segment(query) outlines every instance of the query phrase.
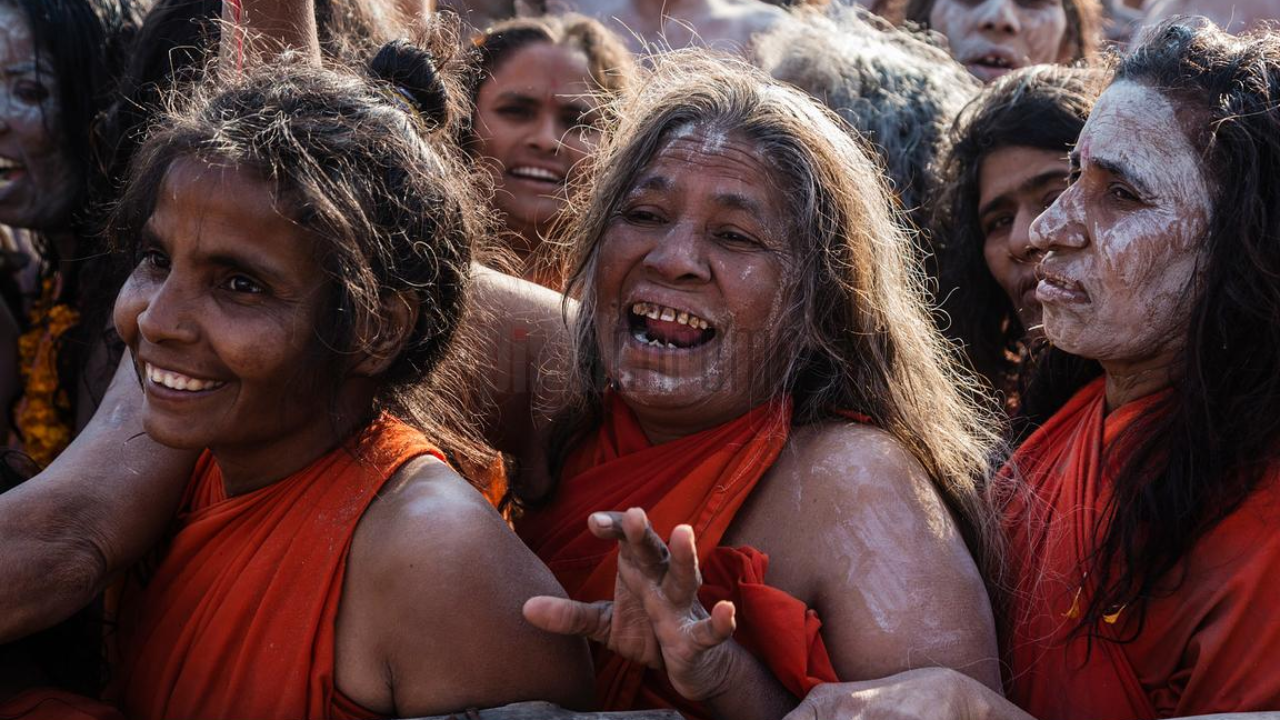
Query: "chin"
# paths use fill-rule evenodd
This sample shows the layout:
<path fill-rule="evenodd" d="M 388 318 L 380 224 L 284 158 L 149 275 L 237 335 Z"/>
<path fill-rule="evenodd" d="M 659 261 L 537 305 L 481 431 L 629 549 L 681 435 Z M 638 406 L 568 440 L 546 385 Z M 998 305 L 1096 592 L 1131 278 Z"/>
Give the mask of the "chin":
<path fill-rule="evenodd" d="M 204 450 L 209 446 L 204 438 L 195 437 L 191 432 L 190 424 L 178 421 L 169 421 L 148 416 L 143 419 L 143 427 L 148 437 L 159 444 L 172 449 L 187 450 Z"/>

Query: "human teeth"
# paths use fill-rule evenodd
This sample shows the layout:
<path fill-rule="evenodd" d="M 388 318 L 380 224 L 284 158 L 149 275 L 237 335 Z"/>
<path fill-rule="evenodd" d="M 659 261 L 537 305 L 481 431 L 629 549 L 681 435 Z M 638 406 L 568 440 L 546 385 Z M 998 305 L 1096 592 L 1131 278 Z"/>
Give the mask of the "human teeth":
<path fill-rule="evenodd" d="M 151 381 L 162 386 L 175 390 L 193 392 L 215 389 L 225 384 L 221 381 L 209 380 L 202 380 L 183 375 L 179 373 L 159 369 L 147 363 L 145 367 L 147 378 Z"/>
<path fill-rule="evenodd" d="M 558 182 L 562 179 L 560 175 L 546 169 L 534 167 L 518 167 L 511 170 L 511 174 L 524 177 Z"/>
<path fill-rule="evenodd" d="M 8 158 L 0 157 L 0 170 L 9 170 L 22 167 L 21 164 Z"/>
<path fill-rule="evenodd" d="M 637 302 L 632 305 L 631 311 L 634 315 L 667 322 L 675 322 L 705 331 L 711 327 L 708 322 L 686 311 L 646 302 Z"/>

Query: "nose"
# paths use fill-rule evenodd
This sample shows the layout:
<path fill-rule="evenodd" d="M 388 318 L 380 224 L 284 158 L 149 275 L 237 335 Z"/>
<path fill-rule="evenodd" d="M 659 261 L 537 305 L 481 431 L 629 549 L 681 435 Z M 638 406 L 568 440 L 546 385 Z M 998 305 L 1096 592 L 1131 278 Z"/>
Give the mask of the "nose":
<path fill-rule="evenodd" d="M 995 32 L 1003 34 L 1017 34 L 1020 30 L 1020 24 L 1014 0 L 984 0 L 977 9 L 979 26 L 982 30 Z"/>
<path fill-rule="evenodd" d="M 136 317 L 140 336 L 149 343 L 157 345 L 194 342 L 199 337 L 199 328 L 190 293 L 176 283 L 171 277 L 164 282 L 147 289 L 140 289 L 142 309 Z"/>
<path fill-rule="evenodd" d="M 1078 205 L 1076 187 L 1071 187 L 1059 196 L 1055 202 L 1030 224 L 1027 239 L 1030 252 L 1045 253 L 1059 250 L 1084 247 L 1089 241 Z"/>
<path fill-rule="evenodd" d="M 704 282 L 710 279 L 710 266 L 705 253 L 704 244 L 697 231 L 684 222 L 672 226 L 670 231 L 660 238 L 644 257 L 644 267 L 662 280 L 672 283 L 693 283 Z"/>
<path fill-rule="evenodd" d="M 1039 216 L 1035 216 L 1014 226 L 1014 232 L 1010 235 L 1008 248 L 1011 256 L 1015 261 L 1022 263 L 1034 263 L 1038 261 L 1042 251 L 1033 246 L 1031 239 L 1031 227 Z"/>
<path fill-rule="evenodd" d="M 526 135 L 526 143 L 529 148 L 542 152 L 553 153 L 558 152 L 562 139 L 562 132 L 556 119 L 551 113 L 541 113 Z"/>

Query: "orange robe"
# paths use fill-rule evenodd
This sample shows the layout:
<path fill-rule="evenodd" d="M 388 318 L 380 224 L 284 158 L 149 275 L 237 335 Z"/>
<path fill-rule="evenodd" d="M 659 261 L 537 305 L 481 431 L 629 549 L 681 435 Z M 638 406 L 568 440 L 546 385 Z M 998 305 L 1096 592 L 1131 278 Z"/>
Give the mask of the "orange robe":
<path fill-rule="evenodd" d="M 698 597 L 708 609 L 720 600 L 733 600 L 737 609 L 736 641 L 767 665 L 789 691 L 801 698 L 818 683 L 837 681 L 819 631 L 821 621 L 801 601 L 764 583 L 769 558 L 755 549 L 719 547 L 719 543 L 748 495 L 776 460 L 788 437 L 791 412 L 790 402 L 761 406 L 729 423 L 658 446 L 651 445 L 625 403 L 611 395 L 602 427 L 571 453 L 556 495 L 548 508 L 529 513 L 517 523 L 517 532 L 551 569 L 573 599 L 587 602 L 612 599 L 617 569 L 617 544 L 594 537 L 585 522 L 592 511 L 644 508 L 657 534 L 666 539 L 677 524 L 689 523 L 696 533 L 703 584 Z M 706 711 L 678 696 L 660 672 L 652 672 L 600 648 L 596 658 L 598 699 L 606 710 L 674 707 L 690 717 L 706 716 Z"/>
<path fill-rule="evenodd" d="M 342 695 L 334 685 L 335 625 L 348 555 L 358 521 L 385 481 L 409 460 L 427 453 L 444 458 L 418 431 L 384 415 L 356 440 L 332 451 L 291 476 L 266 487 L 236 497 L 226 498 L 220 470 L 208 452 L 201 458 L 187 492 L 175 534 L 143 588 L 127 591 L 121 602 L 121 703 L 132 720 L 159 718 L 235 718 L 274 719 L 374 717 Z"/>
<path fill-rule="evenodd" d="M 1072 631 L 1079 622 L 1072 619 L 1095 589 L 1082 577 L 1085 560 L 1096 546 L 1098 516 L 1108 500 L 1110 472 L 1118 462 L 1104 454 L 1122 432 L 1157 403 L 1158 396 L 1139 399 L 1107 415 L 1102 379 L 1084 388 L 1020 448 L 1010 463 L 1032 487 L 1034 501 L 1020 504 L 1009 516 L 1016 590 L 1010 617 L 1010 698 L 1040 720 L 1118 720 L 1280 709 L 1280 481 L 1280 472 L 1272 472 L 1240 508 L 1202 538 L 1182 563 L 1183 581 L 1171 594 L 1154 598 L 1146 604 L 1145 621 L 1133 642 L 1115 643 L 1110 638 L 1127 637 L 1138 627 L 1135 613 L 1122 609 L 1112 623 L 1100 622 L 1096 630 L 1105 639 L 1092 641 Z"/>

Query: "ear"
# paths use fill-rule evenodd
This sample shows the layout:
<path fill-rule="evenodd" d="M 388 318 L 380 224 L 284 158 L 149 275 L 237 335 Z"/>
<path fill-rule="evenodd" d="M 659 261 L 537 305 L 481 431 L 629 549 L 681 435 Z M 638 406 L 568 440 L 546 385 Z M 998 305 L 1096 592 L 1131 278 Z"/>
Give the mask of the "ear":
<path fill-rule="evenodd" d="M 417 300 L 410 291 L 401 291 L 384 295 L 381 301 L 380 322 L 372 317 L 358 329 L 358 339 L 363 351 L 350 371 L 351 375 L 370 377 L 381 375 L 395 362 L 411 335 L 418 319 L 419 309 Z"/>

